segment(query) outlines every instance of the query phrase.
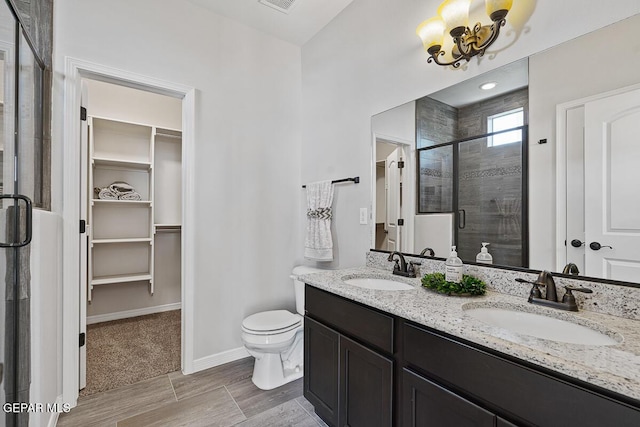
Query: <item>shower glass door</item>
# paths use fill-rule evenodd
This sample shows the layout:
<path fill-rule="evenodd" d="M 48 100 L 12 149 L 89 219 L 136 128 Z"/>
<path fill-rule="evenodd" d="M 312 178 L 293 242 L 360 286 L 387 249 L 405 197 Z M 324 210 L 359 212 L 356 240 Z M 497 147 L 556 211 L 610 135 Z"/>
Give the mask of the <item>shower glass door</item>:
<path fill-rule="evenodd" d="M 512 129 L 507 132 L 497 132 L 457 143 L 457 157 L 456 238 L 459 256 L 464 260 L 474 260 L 482 246 L 482 242 L 489 242 L 488 248 L 493 257 L 493 264 L 527 267 L 528 255 L 526 241 L 527 232 L 526 209 L 526 126 Z"/>
<path fill-rule="evenodd" d="M 30 254 L 32 203 L 42 204 L 43 174 L 43 92 L 44 64 L 34 52 L 10 2 L 1 2 L 0 7 L 0 217 L 0 292 L 4 303 L 0 305 L 0 362 L 2 367 L 0 382 L 0 396 L 4 408 L 5 403 L 28 403 L 31 376 L 30 367 L 30 303 Z M 29 425 L 29 412 L 9 410 L 0 419 L 0 426 Z"/>

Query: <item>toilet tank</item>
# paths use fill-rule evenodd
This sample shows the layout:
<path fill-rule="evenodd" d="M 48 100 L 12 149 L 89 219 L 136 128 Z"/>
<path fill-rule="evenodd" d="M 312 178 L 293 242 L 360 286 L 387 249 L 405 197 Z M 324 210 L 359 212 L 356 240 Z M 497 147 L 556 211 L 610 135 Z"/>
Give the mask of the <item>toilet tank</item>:
<path fill-rule="evenodd" d="M 322 269 L 308 266 L 297 266 L 293 268 L 291 276 L 290 276 L 294 283 L 294 287 L 296 304 L 296 310 L 300 315 L 304 315 L 304 282 L 297 280 L 298 275 L 310 274 L 316 272 L 327 271 Z"/>

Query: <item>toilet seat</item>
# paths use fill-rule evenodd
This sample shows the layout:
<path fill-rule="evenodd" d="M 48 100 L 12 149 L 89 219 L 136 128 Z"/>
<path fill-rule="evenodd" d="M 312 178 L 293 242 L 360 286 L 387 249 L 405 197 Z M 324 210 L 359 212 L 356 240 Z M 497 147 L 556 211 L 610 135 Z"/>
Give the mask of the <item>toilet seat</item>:
<path fill-rule="evenodd" d="M 294 314 L 286 310 L 274 310 L 257 313 L 249 316 L 242 321 L 242 331 L 248 334 L 257 335 L 271 335 L 284 333 L 291 331 L 300 327 L 302 323 L 302 318 L 299 314 Z"/>

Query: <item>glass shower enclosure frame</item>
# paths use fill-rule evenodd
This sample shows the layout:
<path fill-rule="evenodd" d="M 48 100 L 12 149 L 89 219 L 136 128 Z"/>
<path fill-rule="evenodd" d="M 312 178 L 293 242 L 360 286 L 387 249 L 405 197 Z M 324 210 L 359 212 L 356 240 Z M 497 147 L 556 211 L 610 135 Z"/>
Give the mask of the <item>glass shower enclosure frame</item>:
<path fill-rule="evenodd" d="M 28 403 L 31 379 L 30 288 L 30 245 L 32 234 L 32 206 L 42 206 L 45 164 L 44 151 L 44 124 L 45 63 L 39 56 L 29 35 L 25 29 L 13 2 L 6 0 L 0 7 L 0 123 L 0 164 L 2 168 L 0 175 L 0 237 L 0 277 L 4 278 L 0 290 L 4 303 L 0 305 L 0 395 L 3 404 Z M 20 426 L 29 424 L 29 412 L 9 410 L 0 419 L 0 426 Z"/>

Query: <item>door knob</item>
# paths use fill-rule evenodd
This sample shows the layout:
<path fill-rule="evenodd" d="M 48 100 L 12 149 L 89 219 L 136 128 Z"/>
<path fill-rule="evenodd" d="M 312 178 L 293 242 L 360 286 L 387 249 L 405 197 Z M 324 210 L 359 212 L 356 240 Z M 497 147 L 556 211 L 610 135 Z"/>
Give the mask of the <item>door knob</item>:
<path fill-rule="evenodd" d="M 614 249 L 610 246 L 606 245 L 602 245 L 598 242 L 593 242 L 589 245 L 591 249 L 596 251 L 601 249 L 602 248 L 607 248 Z"/>
<path fill-rule="evenodd" d="M 573 247 L 578 248 L 585 244 L 584 243 L 578 239 L 574 239 L 570 242 Z"/>

